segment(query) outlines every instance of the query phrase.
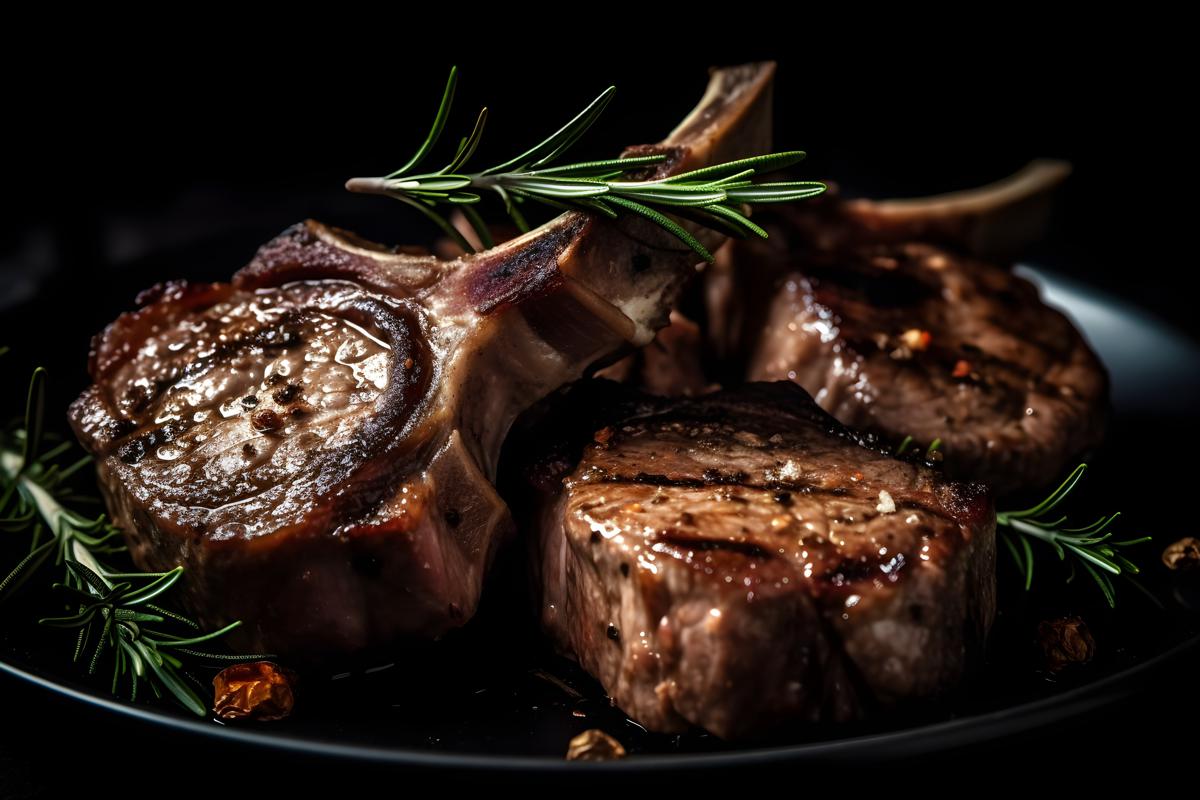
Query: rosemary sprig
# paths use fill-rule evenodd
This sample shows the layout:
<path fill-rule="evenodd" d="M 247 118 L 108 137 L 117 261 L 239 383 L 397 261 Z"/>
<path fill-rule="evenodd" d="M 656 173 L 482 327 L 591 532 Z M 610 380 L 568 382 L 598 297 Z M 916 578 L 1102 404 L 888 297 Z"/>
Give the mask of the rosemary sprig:
<path fill-rule="evenodd" d="M 195 622 L 155 603 L 182 575 L 182 566 L 163 573 L 122 572 L 107 565 L 100 559 L 124 551 L 119 529 L 107 522 L 103 514 L 92 519 L 65 506 L 74 499 L 67 486 L 68 479 L 91 461 L 87 456 L 64 466 L 58 460 L 71 448 L 68 441 L 42 450 L 43 433 L 45 370 L 39 367 L 31 376 L 23 424 L 0 433 L 0 531 L 31 534 L 28 553 L 0 581 L 0 602 L 6 599 L 50 560 L 63 569 L 63 580 L 53 585 L 70 598 L 74 613 L 38 620 L 43 624 L 77 631 L 73 660 L 87 662 L 87 674 L 96 674 L 106 656 L 111 662 L 111 692 L 116 695 L 125 684 L 130 699 L 135 701 L 143 684 L 157 697 L 169 695 L 194 714 L 205 715 L 208 709 L 183 671 L 181 656 L 214 662 L 252 660 L 263 656 L 232 656 L 193 650 L 193 646 L 216 639 L 239 625 L 238 621 L 219 630 L 203 634 Z"/>
<path fill-rule="evenodd" d="M 1124 576 L 1145 592 L 1130 576 L 1138 574 L 1139 568 L 1118 549 L 1150 541 L 1149 536 L 1118 540 L 1110 530 L 1121 514 L 1117 513 L 1102 517 L 1089 525 L 1081 527 L 1068 527 L 1068 517 L 1052 513 L 1067 497 L 1083 478 L 1088 465 L 1080 464 L 1049 496 L 1031 508 L 1014 511 L 997 511 L 997 531 L 1024 578 L 1027 592 L 1032 586 L 1035 560 L 1033 542 L 1040 542 L 1053 548 L 1059 559 L 1068 563 L 1069 571 L 1067 582 L 1072 583 L 1080 565 L 1099 587 L 1110 607 L 1115 607 L 1115 589 L 1112 576 Z M 910 459 L 915 458 L 920 447 L 909 434 L 892 451 L 897 458 L 909 454 Z M 936 438 L 924 451 L 924 462 L 941 460 L 942 439 Z"/>
<path fill-rule="evenodd" d="M 601 115 L 616 91 L 610 86 L 572 120 L 537 145 L 503 163 L 475 173 L 463 171 L 479 145 L 487 118 L 487 108 L 481 109 L 471 133 L 460 140 L 456 153 L 446 166 L 434 172 L 413 173 L 434 148 L 446 125 L 457 82 L 457 68 L 452 68 L 430 132 L 415 154 L 400 168 L 382 177 L 349 179 L 347 190 L 393 197 L 420 212 L 469 253 L 474 249 L 451 223 L 436 210 L 441 205 L 458 207 L 486 247 L 492 246 L 491 234 L 473 206 L 481 201 L 481 193 L 489 191 L 499 197 L 512 221 L 523 232 L 529 229 L 519 206 L 529 199 L 559 209 L 572 209 L 615 218 L 625 212 L 646 218 L 670 232 L 709 263 L 714 257 L 687 229 L 664 213 L 668 211 L 738 239 L 753 235 L 766 238 L 766 232 L 747 217 L 746 204 L 781 203 L 815 196 L 827 190 L 824 183 L 808 181 L 754 184 L 751 176 L 787 168 L 806 157 L 801 150 L 752 157 L 656 180 L 624 180 L 628 173 L 665 160 L 664 154 L 548 166 L 575 144 Z"/>
<path fill-rule="evenodd" d="M 1067 582 L 1073 581 L 1079 565 L 1095 581 L 1110 607 L 1115 607 L 1116 598 L 1112 577 L 1137 575 L 1139 571 L 1137 565 L 1123 555 L 1119 549 L 1150 541 L 1149 536 L 1115 540 L 1111 529 L 1120 512 L 1101 517 L 1091 524 L 1080 527 L 1068 527 L 1068 517 L 1053 513 L 1079 483 L 1086 472 L 1086 464 L 1080 464 L 1048 497 L 1033 507 L 1017 511 L 1001 511 L 997 513 L 997 526 L 1002 529 L 1002 538 L 1018 569 L 1025 577 L 1025 587 L 1028 591 L 1032 585 L 1035 558 L 1032 542 L 1036 541 L 1051 546 L 1061 561 L 1066 561 L 1071 566 Z"/>

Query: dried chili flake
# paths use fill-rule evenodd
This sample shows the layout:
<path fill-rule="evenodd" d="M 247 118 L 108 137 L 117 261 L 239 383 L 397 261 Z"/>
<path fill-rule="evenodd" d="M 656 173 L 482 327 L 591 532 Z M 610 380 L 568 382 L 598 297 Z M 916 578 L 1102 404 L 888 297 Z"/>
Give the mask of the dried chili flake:
<path fill-rule="evenodd" d="M 1164 550 L 1162 560 L 1169 569 L 1176 570 L 1190 570 L 1200 568 L 1200 539 L 1189 537 L 1185 537 L 1173 543 Z"/>
<path fill-rule="evenodd" d="M 625 757 L 626 752 L 620 742 L 600 729 L 589 729 L 570 740 L 566 756 L 566 760 L 603 761 L 617 759 Z"/>
<path fill-rule="evenodd" d="M 263 721 L 278 720 L 290 715 L 294 706 L 294 692 L 295 676 L 290 671 L 271 662 L 261 661 L 234 665 L 223 670 L 213 679 L 214 693 L 213 712 L 223 720 L 252 719 Z"/>
<path fill-rule="evenodd" d="M 952 376 L 956 378 L 961 378 L 968 377 L 971 372 L 971 366 L 969 362 L 965 360 L 958 360 L 952 372 Z"/>
<path fill-rule="evenodd" d="M 1059 672 L 1071 665 L 1084 664 L 1092 660 L 1095 654 L 1096 644 L 1085 622 L 1080 617 L 1066 617 L 1040 622 L 1037 631 L 1038 641 L 1044 657 L 1046 666 L 1051 672 Z"/>

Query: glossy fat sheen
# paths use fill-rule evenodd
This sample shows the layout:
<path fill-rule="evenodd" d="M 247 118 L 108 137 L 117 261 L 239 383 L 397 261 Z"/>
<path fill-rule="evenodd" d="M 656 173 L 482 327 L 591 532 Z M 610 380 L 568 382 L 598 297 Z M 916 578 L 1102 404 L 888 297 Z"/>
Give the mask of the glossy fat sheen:
<path fill-rule="evenodd" d="M 377 295 L 349 282 L 325 281 L 292 284 L 251 293 L 222 286 L 186 314 L 184 310 L 196 292 L 180 286 L 169 289 L 156 308 L 124 320 L 111 334 L 117 336 L 154 311 L 162 311 L 133 357 L 114 364 L 105 377 L 104 403 L 86 408 L 76 424 L 81 434 L 116 446 L 112 470 L 130 477 L 128 490 L 139 504 L 167 506 L 174 525 L 201 533 L 212 542 L 257 538 L 300 523 L 333 500 L 328 491 L 392 444 L 387 441 L 418 409 L 434 367 L 424 342 L 420 312 L 398 300 Z M 367 508 L 381 499 L 378 495 L 359 500 Z"/>
<path fill-rule="evenodd" d="M 94 340 L 90 371 L 94 382 L 73 405 L 69 417 L 81 442 L 93 454 L 112 518 L 123 528 L 137 566 L 153 570 L 184 565 L 183 590 L 191 610 L 207 629 L 242 620 L 232 642 L 242 649 L 322 659 L 409 637 L 437 637 L 472 617 L 492 555 L 513 526 L 507 509 L 492 485 L 501 444 L 516 414 L 627 344 L 642 344 L 664 325 L 680 285 L 693 270 L 694 254 L 658 226 L 635 218 L 612 223 L 571 212 L 496 248 L 447 261 L 401 253 L 311 221 L 294 226 L 263 246 L 229 284 L 161 285 L 140 298 L 141 309 L 122 315 Z M 713 79 L 723 89 L 701 103 L 708 112 L 652 150 L 667 155 L 662 174 L 704 166 L 714 154 L 742 156 L 769 149 L 771 64 L 717 71 Z"/>
<path fill-rule="evenodd" d="M 627 713 L 653 730 L 676 731 L 695 724 L 727 738 L 760 734 L 788 721 L 850 718 L 871 707 L 939 694 L 959 682 L 971 653 L 981 645 L 994 615 L 994 516 L 986 489 L 944 480 L 931 469 L 891 458 L 856 442 L 793 384 L 756 384 L 687 401 L 647 400 L 619 405 L 557 487 L 544 480 L 539 524 L 543 622 L 565 650 L 574 654 Z M 572 392 L 571 401 L 583 404 L 581 389 Z"/>
<path fill-rule="evenodd" d="M 433 336 L 426 311 L 412 300 L 380 295 L 348 281 L 320 279 L 249 290 L 230 286 L 166 286 L 140 311 L 121 316 L 98 341 L 92 364 L 97 382 L 71 408 L 78 437 L 98 456 L 98 471 L 114 520 L 124 529 L 135 562 L 148 569 L 185 565 L 184 592 L 201 621 L 212 628 L 242 618 L 241 640 L 247 648 L 304 655 L 360 648 L 401 633 L 434 635 L 468 617 L 494 541 L 507 527 L 507 513 L 447 417 L 451 410 L 434 387 L 456 364 L 445 355 L 457 337 Z M 319 248 L 325 243 L 304 228 L 285 235 Z M 460 495 L 443 491 L 446 485 L 464 488 Z"/>
<path fill-rule="evenodd" d="M 845 424 L 876 433 L 894 445 L 910 435 L 921 448 L 940 438 L 947 471 L 953 476 L 990 483 L 999 494 L 1054 484 L 1080 455 L 1101 440 L 1107 411 L 1107 374 L 1097 358 L 1068 318 L 1042 303 L 1034 286 L 1011 272 L 934 245 L 908 241 L 879 241 L 835 216 L 788 214 L 765 244 L 738 244 L 727 252 L 727 268 L 776 288 L 770 297 L 745 300 L 759 309 L 746 317 L 750 380 L 794 380 L 814 395 L 817 402 Z"/>

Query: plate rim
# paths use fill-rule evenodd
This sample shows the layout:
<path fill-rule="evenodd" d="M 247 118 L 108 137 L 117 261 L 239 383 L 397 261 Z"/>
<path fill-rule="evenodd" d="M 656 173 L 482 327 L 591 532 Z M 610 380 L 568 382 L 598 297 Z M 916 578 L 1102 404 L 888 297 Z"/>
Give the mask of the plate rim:
<path fill-rule="evenodd" d="M 285 753 L 313 755 L 363 763 L 438 769 L 464 769 L 479 772 L 626 770 L 663 772 L 683 768 L 715 768 L 864 757 L 892 759 L 946 748 L 947 743 L 956 748 L 1025 732 L 1045 722 L 1076 716 L 1133 695 L 1142 681 L 1175 660 L 1200 653 L 1200 632 L 1144 661 L 1052 696 L 984 712 L 890 731 L 799 744 L 758 747 L 722 752 L 636 754 L 628 758 L 606 762 L 567 761 L 564 757 L 466 753 L 361 744 L 344 744 L 306 736 L 229 726 L 208 718 L 192 718 L 151 706 L 140 705 L 85 690 L 36 673 L 0 658 L 0 672 L 90 707 L 213 741 L 238 742 Z"/>
<path fill-rule="evenodd" d="M 0 672 L 56 695 L 133 720 L 213 741 L 235 742 L 289 754 L 303 754 L 354 762 L 431 769 L 454 769 L 478 772 L 658 772 L 682 769 L 735 767 L 834 759 L 892 758 L 964 746 L 1025 732 L 1042 724 L 1079 715 L 1133 695 L 1146 678 L 1177 659 L 1200 654 L 1200 631 L 1145 660 L 1060 693 L 978 713 L 883 732 L 786 745 L 755 746 L 723 752 L 665 753 L 636 754 L 628 758 L 606 762 L 568 761 L 564 757 L 454 752 L 432 749 L 345 743 L 291 733 L 226 725 L 207 717 L 187 717 L 168 709 L 132 703 L 44 675 L 0 656 Z M 1155 324 L 1161 334 L 1196 350 L 1197 344 L 1189 335 L 1149 309 L 1085 282 L 1077 281 L 1051 268 L 1022 262 L 1021 266 L 1039 282 L 1039 293 L 1044 295 L 1048 285 L 1086 296 Z"/>

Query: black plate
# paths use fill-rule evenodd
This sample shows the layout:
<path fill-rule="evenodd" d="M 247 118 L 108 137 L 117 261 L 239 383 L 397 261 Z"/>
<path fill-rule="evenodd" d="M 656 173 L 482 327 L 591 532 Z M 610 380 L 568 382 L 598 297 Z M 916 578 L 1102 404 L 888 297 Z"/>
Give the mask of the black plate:
<path fill-rule="evenodd" d="M 1000 611 L 984 668 L 954 701 L 869 725 L 796 729 L 767 741 L 730 745 L 699 733 L 670 737 L 647 733 L 608 704 L 598 686 L 572 664 L 549 653 L 532 625 L 516 556 L 503 558 L 487 590 L 480 617 L 444 642 L 403 652 L 387 663 L 360 664 L 339 675 L 306 674 L 297 714 L 285 722 L 260 726 L 231 726 L 193 717 L 170 706 L 116 701 L 69 666 L 69 646 L 56 632 L 25 623 L 45 607 L 46 597 L 27 591 L 0 616 L 0 670 L 64 697 L 154 727 L 305 754 L 441 768 L 476 768 L 510 770 L 588 768 L 561 759 L 571 735 L 598 726 L 619 738 L 635 757 L 601 768 L 648 769 L 784 762 L 926 752 L 996 739 L 1103 707 L 1138 690 L 1164 666 L 1200 648 L 1200 595 L 1158 561 L 1163 546 L 1181 535 L 1167 509 L 1141 503 L 1122 522 L 1122 530 L 1158 536 L 1138 553 L 1151 599 L 1121 582 L 1118 610 L 1108 611 L 1095 588 L 1086 582 L 1065 588 L 1048 552 L 1041 553 L 1034 593 L 1025 593 L 1007 562 L 1000 565 Z M 1074 316 L 1113 374 L 1115 416 L 1109 441 L 1095 459 L 1075 507 L 1098 512 L 1159 485 L 1162 476 L 1139 466 L 1151 462 L 1143 432 L 1150 428 L 1196 439 L 1189 416 L 1200 404 L 1200 381 L 1191 366 L 1200 363 L 1200 351 L 1187 338 L 1135 307 L 1049 273 L 1027 270 L 1044 287 L 1047 299 Z M 1089 666 L 1054 677 L 1041 671 L 1033 635 L 1038 621 L 1066 613 L 1085 617 L 1098 643 L 1098 656 Z M 238 262 L 248 243 L 229 241 L 207 252 L 190 251 L 188 261 L 209 260 L 217 266 Z M 165 262 L 179 273 L 179 254 L 147 259 L 122 282 L 136 281 L 139 274 L 161 274 Z M 58 355 L 61 375 L 80 377 L 78 356 L 73 344 Z M 35 302 L 12 314 L 7 322 L 18 327 L 50 309 Z M 95 329 L 119 306 L 97 301 Z M 59 399 L 71 396 L 70 379 L 57 385 Z"/>

